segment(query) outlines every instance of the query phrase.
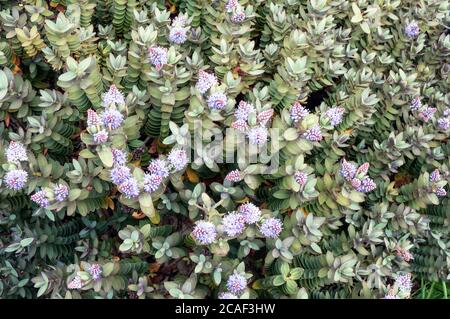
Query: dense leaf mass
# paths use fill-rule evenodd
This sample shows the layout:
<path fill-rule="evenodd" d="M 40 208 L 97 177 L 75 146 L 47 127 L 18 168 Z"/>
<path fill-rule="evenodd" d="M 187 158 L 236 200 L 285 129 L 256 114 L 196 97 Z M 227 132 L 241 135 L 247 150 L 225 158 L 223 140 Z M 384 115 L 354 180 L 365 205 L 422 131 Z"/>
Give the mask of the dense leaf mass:
<path fill-rule="evenodd" d="M 438 282 L 446 297 L 449 265 L 450 94 L 449 89 L 450 61 L 449 0 L 73 0 L 0 0 L 0 273 L 0 298 L 278 298 L 376 298 L 397 299 L 435 295 L 422 290 Z"/>

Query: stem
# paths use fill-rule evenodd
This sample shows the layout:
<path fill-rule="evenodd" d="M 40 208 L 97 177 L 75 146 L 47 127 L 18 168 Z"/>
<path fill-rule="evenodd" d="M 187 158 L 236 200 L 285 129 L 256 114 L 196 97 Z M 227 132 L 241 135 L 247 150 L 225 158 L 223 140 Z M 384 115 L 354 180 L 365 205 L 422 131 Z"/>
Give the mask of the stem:
<path fill-rule="evenodd" d="M 448 299 L 447 289 L 446 284 L 444 280 L 442 280 L 442 284 L 444 295 L 444 299 Z"/>
<path fill-rule="evenodd" d="M 425 289 L 424 280 L 422 276 L 421 281 L 421 285 L 422 289 L 421 294 L 421 299 L 425 299 Z"/>
<path fill-rule="evenodd" d="M 426 299 L 430 299 L 431 298 L 431 294 L 432 294 L 434 288 L 435 282 L 432 282 L 429 292 L 426 298 Z"/>

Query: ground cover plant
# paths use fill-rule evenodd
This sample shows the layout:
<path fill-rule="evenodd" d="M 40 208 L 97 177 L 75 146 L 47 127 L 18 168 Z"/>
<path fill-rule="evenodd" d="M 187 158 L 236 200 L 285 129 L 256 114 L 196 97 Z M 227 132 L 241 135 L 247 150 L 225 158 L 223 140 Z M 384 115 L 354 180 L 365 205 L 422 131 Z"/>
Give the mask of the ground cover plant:
<path fill-rule="evenodd" d="M 449 88 L 450 60 L 449 1 L 443 0 L 97 0 L 0 0 L 0 298 L 108 298 L 152 299 L 219 298 L 223 299 L 272 298 L 448 298 L 449 264 L 450 97 Z"/>

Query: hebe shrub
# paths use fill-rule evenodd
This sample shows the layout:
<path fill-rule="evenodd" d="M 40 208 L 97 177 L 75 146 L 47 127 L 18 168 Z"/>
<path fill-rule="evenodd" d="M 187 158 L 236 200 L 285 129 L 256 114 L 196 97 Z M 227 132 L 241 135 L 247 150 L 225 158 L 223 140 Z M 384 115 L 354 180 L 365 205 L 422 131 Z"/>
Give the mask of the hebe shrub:
<path fill-rule="evenodd" d="M 450 108 L 449 81 L 450 67 L 449 2 L 445 0 L 250 0 L 154 0 L 37 0 L 0 1 L 0 180 L 0 298 L 409 298 L 424 280 L 447 282 L 449 278 L 449 226 Z"/>

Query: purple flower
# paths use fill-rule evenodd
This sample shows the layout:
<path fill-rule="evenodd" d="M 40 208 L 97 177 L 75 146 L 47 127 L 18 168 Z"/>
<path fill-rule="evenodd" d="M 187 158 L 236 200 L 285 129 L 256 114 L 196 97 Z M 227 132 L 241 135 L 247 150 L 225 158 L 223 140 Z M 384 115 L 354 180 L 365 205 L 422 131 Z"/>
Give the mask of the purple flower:
<path fill-rule="evenodd" d="M 306 130 L 306 131 L 303 135 L 303 137 L 310 141 L 315 142 L 321 141 L 323 137 L 321 131 L 321 130 L 319 125 L 316 125 L 311 128 Z"/>
<path fill-rule="evenodd" d="M 201 94 L 203 94 L 214 85 L 218 83 L 216 76 L 214 74 L 208 73 L 202 70 L 200 70 L 198 76 L 198 80 L 196 84 L 196 88 L 198 89 Z"/>
<path fill-rule="evenodd" d="M 237 120 L 241 120 L 246 122 L 250 113 L 255 112 L 255 109 L 253 105 L 244 101 L 240 101 L 239 105 L 238 103 L 238 107 L 235 111 L 235 116 Z"/>
<path fill-rule="evenodd" d="M 218 299 L 237 299 L 239 298 L 235 295 L 229 292 L 223 292 L 218 295 Z"/>
<path fill-rule="evenodd" d="M 441 180 L 441 178 L 440 173 L 438 169 L 435 169 L 430 175 L 430 181 L 433 182 L 437 182 Z"/>
<path fill-rule="evenodd" d="M 172 26 L 184 27 L 185 26 L 187 22 L 186 17 L 182 14 L 178 14 L 172 21 Z"/>
<path fill-rule="evenodd" d="M 242 217 L 244 222 L 248 224 L 253 224 L 259 221 L 259 220 L 261 216 L 261 211 L 257 206 L 252 203 L 245 203 L 247 204 L 242 204 L 238 209 L 239 215 L 240 213 Z"/>
<path fill-rule="evenodd" d="M 271 238 L 273 239 L 278 238 L 278 237 L 282 231 L 283 225 L 281 221 L 279 219 L 275 218 L 269 218 L 264 220 L 260 228 L 260 232 L 267 238 Z"/>
<path fill-rule="evenodd" d="M 412 254 L 408 251 L 401 247 L 396 247 L 396 255 L 403 259 L 404 261 L 408 262 L 413 258 Z"/>
<path fill-rule="evenodd" d="M 424 108 L 419 114 L 419 117 L 425 121 L 426 122 L 427 122 L 432 118 L 434 114 L 437 110 L 436 108 L 428 107 Z"/>
<path fill-rule="evenodd" d="M 348 162 L 344 159 L 343 159 L 340 170 L 340 174 L 342 177 L 348 181 L 351 181 L 354 177 L 356 173 L 356 166 L 353 164 L 349 162 Z"/>
<path fill-rule="evenodd" d="M 104 93 L 103 98 L 102 104 L 106 107 L 111 105 L 112 104 L 117 104 L 117 105 L 121 104 L 125 104 L 125 100 L 124 96 L 117 88 L 114 84 L 112 85 L 111 85 L 108 91 L 109 92 Z"/>
<path fill-rule="evenodd" d="M 182 27 L 177 26 L 173 26 L 170 28 L 169 35 L 169 41 L 171 42 L 179 45 L 184 43 L 187 39 L 187 29 Z"/>
<path fill-rule="evenodd" d="M 269 122 L 272 117 L 274 113 L 274 110 L 272 109 L 268 109 L 258 114 L 257 119 L 258 123 L 260 123 L 260 125 L 265 125 Z"/>
<path fill-rule="evenodd" d="M 237 120 L 231 124 L 231 127 L 243 133 L 248 129 L 248 125 L 246 121 L 242 120 Z"/>
<path fill-rule="evenodd" d="M 356 178 L 355 178 L 351 180 L 351 184 L 353 188 L 357 189 L 361 186 L 361 182 L 362 183 L 360 179 Z"/>
<path fill-rule="evenodd" d="M 228 279 L 226 284 L 227 288 L 230 292 L 234 294 L 238 294 L 243 291 L 246 287 L 247 286 L 247 282 L 246 278 L 242 275 L 235 271 Z"/>
<path fill-rule="evenodd" d="M 69 190 L 67 186 L 63 184 L 59 184 L 54 186 L 53 190 L 55 197 L 56 200 L 60 202 L 64 201 L 67 197 L 69 193 Z"/>
<path fill-rule="evenodd" d="M 93 110 L 92 109 L 88 109 L 87 112 L 87 126 L 94 126 L 101 125 L 101 120 L 97 113 Z"/>
<path fill-rule="evenodd" d="M 443 113 L 443 115 L 447 117 L 448 116 L 450 116 L 450 108 L 446 108 Z"/>
<path fill-rule="evenodd" d="M 41 207 L 45 208 L 46 207 L 49 205 L 49 201 L 46 196 L 46 192 L 43 190 L 41 190 L 30 196 L 30 199 Z"/>
<path fill-rule="evenodd" d="M 223 224 L 224 232 L 230 237 L 234 237 L 239 235 L 244 231 L 245 225 L 243 216 L 235 212 L 231 212 L 223 217 L 222 224 Z"/>
<path fill-rule="evenodd" d="M 225 107 L 227 103 L 227 99 L 226 95 L 222 92 L 216 92 L 209 96 L 207 103 L 210 108 L 216 110 L 221 110 Z"/>
<path fill-rule="evenodd" d="M 290 114 L 292 121 L 296 122 L 295 123 L 301 120 L 309 114 L 309 111 L 300 104 L 301 103 L 297 101 L 292 105 L 291 109 Z"/>
<path fill-rule="evenodd" d="M 15 190 L 19 190 L 23 188 L 24 188 L 28 178 L 28 174 L 26 171 L 19 169 L 15 169 L 17 170 L 12 170 L 6 173 L 4 177 L 4 181 L 6 185 L 9 189 Z"/>
<path fill-rule="evenodd" d="M 357 191 L 364 193 L 367 193 L 375 189 L 376 188 L 376 184 L 375 183 L 371 178 L 367 177 L 366 178 L 362 180 L 361 184 L 357 189 Z"/>
<path fill-rule="evenodd" d="M 169 175 L 169 171 L 165 161 L 161 159 L 156 159 L 151 161 L 148 167 L 148 171 L 152 174 L 160 176 L 164 178 L 168 177 Z"/>
<path fill-rule="evenodd" d="M 406 35 L 410 38 L 414 38 L 418 36 L 420 32 L 419 26 L 418 26 L 417 22 L 413 21 L 412 22 L 406 25 L 404 30 Z"/>
<path fill-rule="evenodd" d="M 168 154 L 167 158 L 170 163 L 172 167 L 174 167 L 176 171 L 179 171 L 183 169 L 187 166 L 188 161 L 187 154 L 185 150 L 177 149 L 172 149 L 170 153 Z"/>
<path fill-rule="evenodd" d="M 118 188 L 121 193 L 124 194 L 125 197 L 129 199 L 136 198 L 139 194 L 139 188 L 137 183 L 135 179 L 134 178 L 130 178 L 120 184 Z"/>
<path fill-rule="evenodd" d="M 245 12 L 241 11 L 236 11 L 238 12 L 233 13 L 230 20 L 234 23 L 236 24 L 241 23 L 245 20 L 246 16 Z"/>
<path fill-rule="evenodd" d="M 102 275 L 102 269 L 100 265 L 96 263 L 94 264 L 93 264 L 89 267 L 88 271 L 91 276 L 93 280 L 97 280 L 101 279 Z"/>
<path fill-rule="evenodd" d="M 447 193 L 444 188 L 440 187 L 438 188 L 433 192 L 438 196 L 443 197 L 447 195 Z"/>
<path fill-rule="evenodd" d="M 238 1 L 236 0 L 229 0 L 225 6 L 225 8 L 227 11 L 228 12 L 232 12 L 233 10 L 234 9 L 238 7 L 239 5 Z"/>
<path fill-rule="evenodd" d="M 102 113 L 101 118 L 102 122 L 105 127 L 109 127 L 111 129 L 116 129 L 120 127 L 124 119 L 123 115 L 117 110 L 112 108 L 108 108 Z"/>
<path fill-rule="evenodd" d="M 325 114 L 330 120 L 331 125 L 334 126 L 335 126 L 341 123 L 343 118 L 343 116 L 345 109 L 343 108 L 338 107 L 334 107 L 329 109 L 328 109 Z"/>
<path fill-rule="evenodd" d="M 371 165 L 367 162 L 363 163 L 358 169 L 357 168 L 356 175 L 363 176 L 366 174 L 367 174 L 368 170 L 370 166 Z"/>
<path fill-rule="evenodd" d="M 94 142 L 98 144 L 102 144 L 106 142 L 108 139 L 108 132 L 105 130 L 101 130 L 98 132 L 93 134 L 93 138 Z"/>
<path fill-rule="evenodd" d="M 411 110 L 418 110 L 422 105 L 421 100 L 419 96 L 415 96 L 411 102 L 410 106 Z"/>
<path fill-rule="evenodd" d="M 403 292 L 410 292 L 411 288 L 412 288 L 411 275 L 412 274 L 409 274 L 405 275 L 399 275 L 396 279 L 395 283 L 399 289 L 400 290 Z"/>
<path fill-rule="evenodd" d="M 164 65 L 168 63 L 168 58 L 167 54 L 168 50 L 165 48 L 157 46 L 158 47 L 153 47 L 149 49 L 149 55 L 150 63 L 155 67 L 157 71 L 160 71 Z"/>
<path fill-rule="evenodd" d="M 113 155 L 113 159 L 114 165 L 123 165 L 125 164 L 127 160 L 127 156 L 125 152 L 121 150 L 114 148 L 111 149 Z"/>
<path fill-rule="evenodd" d="M 145 192 L 151 193 L 155 191 L 156 191 L 162 182 L 163 178 L 161 176 L 153 174 L 145 174 L 144 177 L 143 187 Z"/>
<path fill-rule="evenodd" d="M 238 169 L 234 169 L 236 170 L 231 171 L 226 175 L 225 180 L 232 182 L 238 182 L 242 180 L 242 177 Z"/>
<path fill-rule="evenodd" d="M 203 245 L 207 245 L 213 243 L 216 238 L 217 234 L 217 233 L 215 225 L 210 222 L 204 221 L 197 221 L 195 226 L 191 234 L 194 239 L 198 242 Z"/>
<path fill-rule="evenodd" d="M 302 186 L 306 184 L 308 176 L 307 177 L 307 173 L 298 171 L 294 174 L 294 178 L 297 183 Z"/>
<path fill-rule="evenodd" d="M 83 285 L 80 277 L 79 276 L 75 276 L 72 281 L 68 284 L 68 289 L 81 289 Z"/>
<path fill-rule="evenodd" d="M 444 131 L 448 130 L 450 127 L 450 119 L 448 118 L 439 118 L 437 122 L 438 122 L 438 124 L 439 128 L 443 130 Z"/>
<path fill-rule="evenodd" d="M 8 163 L 12 163 L 19 164 L 21 160 L 22 161 L 28 161 L 28 157 L 26 151 L 26 150 L 22 143 L 13 141 L 11 141 L 6 151 L 6 155 Z"/>
<path fill-rule="evenodd" d="M 261 145 L 267 142 L 268 136 L 268 129 L 262 126 L 258 126 L 253 128 L 252 128 L 247 132 L 247 136 L 251 144 L 256 145 Z"/>
<path fill-rule="evenodd" d="M 110 175 L 111 179 L 114 184 L 119 185 L 121 184 L 131 177 L 130 169 L 126 166 L 115 166 L 111 171 Z"/>

